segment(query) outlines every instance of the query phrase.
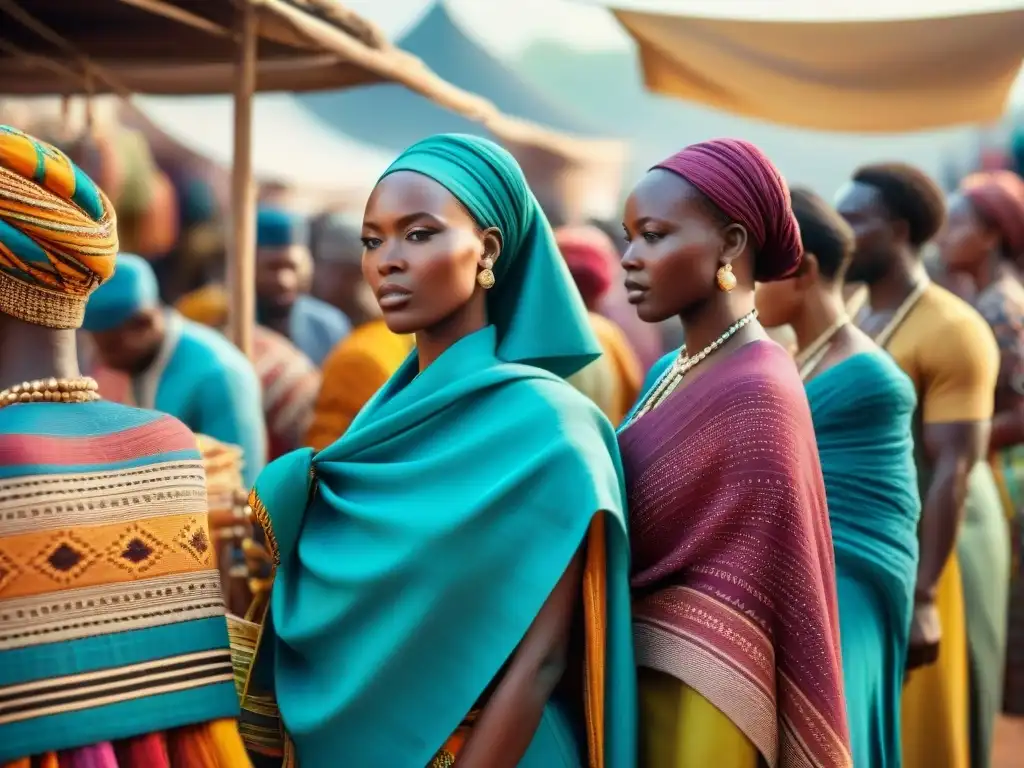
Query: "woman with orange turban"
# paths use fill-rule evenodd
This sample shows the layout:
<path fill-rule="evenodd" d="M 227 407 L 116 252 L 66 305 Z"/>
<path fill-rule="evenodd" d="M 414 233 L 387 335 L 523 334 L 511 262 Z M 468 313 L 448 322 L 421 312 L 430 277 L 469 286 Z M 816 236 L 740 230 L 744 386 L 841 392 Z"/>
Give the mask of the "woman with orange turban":
<path fill-rule="evenodd" d="M 208 527 L 205 475 L 195 436 L 176 418 L 101 400 L 95 381 L 80 375 L 74 331 L 81 326 L 90 294 L 113 275 L 118 251 L 117 221 L 108 197 L 62 152 L 14 129 L 0 125 L 0 396 L 0 733 L 0 766 L 7 768 L 243 768 L 250 765 L 237 728 L 238 700 L 234 685 L 224 605 Z"/>

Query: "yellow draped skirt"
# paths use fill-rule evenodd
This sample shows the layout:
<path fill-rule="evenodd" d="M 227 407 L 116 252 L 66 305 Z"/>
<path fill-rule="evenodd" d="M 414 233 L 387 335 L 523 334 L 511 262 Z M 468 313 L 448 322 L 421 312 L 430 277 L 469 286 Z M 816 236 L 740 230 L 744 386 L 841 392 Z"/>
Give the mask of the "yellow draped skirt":
<path fill-rule="evenodd" d="M 942 625 L 942 636 L 938 661 L 934 664 L 911 672 L 902 700 L 903 768 L 969 768 L 969 729 L 968 656 L 963 597 L 959 564 L 954 552 L 940 578 L 937 591 L 937 605 Z"/>
<path fill-rule="evenodd" d="M 756 747 L 730 719 L 695 690 L 670 675 L 641 667 L 638 671 L 640 768 L 757 768 L 759 757 Z"/>

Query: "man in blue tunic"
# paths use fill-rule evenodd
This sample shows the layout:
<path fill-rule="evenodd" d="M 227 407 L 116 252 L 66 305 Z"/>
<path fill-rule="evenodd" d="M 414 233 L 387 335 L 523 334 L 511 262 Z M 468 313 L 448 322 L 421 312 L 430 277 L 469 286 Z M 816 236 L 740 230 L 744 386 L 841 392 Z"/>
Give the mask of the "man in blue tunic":
<path fill-rule="evenodd" d="M 275 208 L 261 208 L 257 218 L 257 256 L 256 273 L 257 313 L 259 322 L 287 337 L 318 366 L 337 343 L 347 336 L 351 328 L 350 320 L 337 308 L 310 295 L 313 275 L 313 262 L 309 247 L 309 234 L 307 221 L 298 215 Z"/>
<path fill-rule="evenodd" d="M 146 260 L 131 254 L 120 254 L 115 275 L 91 295 L 83 328 L 92 334 L 104 365 L 131 375 L 134 405 L 167 413 L 181 420 L 193 431 L 236 446 L 243 450 L 245 483 L 250 487 L 266 461 L 267 448 L 260 382 L 249 360 L 220 333 L 188 320 L 161 303 L 154 271 Z"/>

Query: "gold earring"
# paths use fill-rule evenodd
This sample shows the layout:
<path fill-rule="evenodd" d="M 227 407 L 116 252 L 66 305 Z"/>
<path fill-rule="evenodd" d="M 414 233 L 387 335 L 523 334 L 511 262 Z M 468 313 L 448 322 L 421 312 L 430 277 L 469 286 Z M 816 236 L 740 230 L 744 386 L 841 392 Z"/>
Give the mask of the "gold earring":
<path fill-rule="evenodd" d="M 481 261 L 482 270 L 478 273 L 477 279 L 480 286 L 486 290 L 491 289 L 495 283 L 495 277 L 492 268 L 494 264 L 493 259 L 486 258 Z"/>
<path fill-rule="evenodd" d="M 736 287 L 737 281 L 732 268 L 731 264 L 725 264 L 716 273 L 717 284 L 720 290 L 724 292 L 730 292 Z"/>

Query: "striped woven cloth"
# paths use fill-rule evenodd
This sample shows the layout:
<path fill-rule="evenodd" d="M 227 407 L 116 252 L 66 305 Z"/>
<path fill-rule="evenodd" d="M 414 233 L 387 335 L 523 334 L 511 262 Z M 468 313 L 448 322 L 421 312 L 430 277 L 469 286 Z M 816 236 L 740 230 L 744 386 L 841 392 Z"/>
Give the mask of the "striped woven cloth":
<path fill-rule="evenodd" d="M 116 217 L 110 202 L 101 190 L 60 150 L 8 126 L 0 126 L 0 311 L 28 322 L 55 328 L 78 328 L 81 324 L 88 295 L 113 273 L 118 247 Z"/>

